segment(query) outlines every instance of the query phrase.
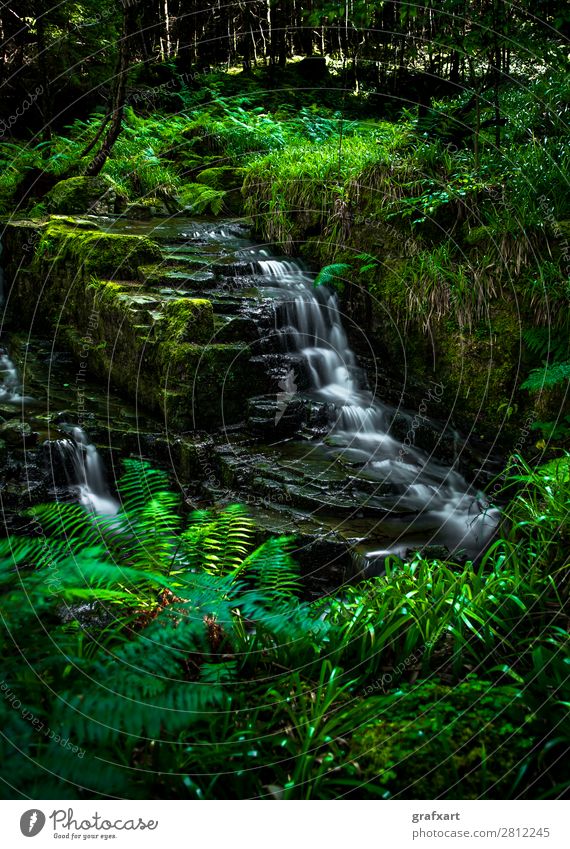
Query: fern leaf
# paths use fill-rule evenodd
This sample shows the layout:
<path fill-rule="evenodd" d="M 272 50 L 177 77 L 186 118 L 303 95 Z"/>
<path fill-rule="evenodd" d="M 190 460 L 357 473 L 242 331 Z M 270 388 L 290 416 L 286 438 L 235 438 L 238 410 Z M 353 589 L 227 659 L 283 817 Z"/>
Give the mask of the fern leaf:
<path fill-rule="evenodd" d="M 521 384 L 521 388 L 531 391 L 539 391 L 543 389 L 552 387 L 562 383 L 566 380 L 570 379 L 570 361 L 565 362 L 555 362 L 544 366 L 538 369 L 533 369 L 527 379 Z"/>
<path fill-rule="evenodd" d="M 342 288 L 344 284 L 343 278 L 351 271 L 350 266 L 345 263 L 333 263 L 322 268 L 315 278 L 314 287 L 323 286 L 332 286 L 338 290 Z"/>

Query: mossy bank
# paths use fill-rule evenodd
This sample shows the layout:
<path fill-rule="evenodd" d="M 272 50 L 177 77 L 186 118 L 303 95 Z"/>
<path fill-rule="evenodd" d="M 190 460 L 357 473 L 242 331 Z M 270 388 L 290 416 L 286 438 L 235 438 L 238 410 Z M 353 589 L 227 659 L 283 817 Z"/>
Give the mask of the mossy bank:
<path fill-rule="evenodd" d="M 247 344 L 237 341 L 226 343 L 217 341 L 212 305 L 207 298 L 188 296 L 171 299 L 149 284 L 143 269 L 160 266 L 163 257 L 157 244 L 147 237 L 101 232 L 89 219 L 74 219 L 52 216 L 47 220 L 10 222 L 5 226 L 3 238 L 9 327 L 33 332 L 54 332 L 54 345 L 70 349 L 77 358 L 77 392 L 86 374 L 106 381 L 145 408 L 164 417 L 168 427 L 179 430 L 216 426 L 237 421 L 243 416 L 243 399 L 251 389 L 255 377 L 247 366 Z"/>

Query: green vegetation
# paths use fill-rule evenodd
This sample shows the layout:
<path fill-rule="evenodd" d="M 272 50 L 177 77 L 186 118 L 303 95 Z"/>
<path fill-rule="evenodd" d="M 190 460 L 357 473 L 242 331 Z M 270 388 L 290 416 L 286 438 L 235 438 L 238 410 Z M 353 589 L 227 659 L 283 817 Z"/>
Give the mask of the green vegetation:
<path fill-rule="evenodd" d="M 476 149 L 471 135 L 449 142 L 471 103 L 471 94 L 432 103 L 429 121 L 415 109 L 403 109 L 396 121 L 373 119 L 349 97 L 342 113 L 316 101 L 317 93 L 306 94 L 309 104 L 293 110 L 286 96 L 255 105 L 263 97 L 262 78 L 246 78 L 244 91 L 230 95 L 233 78 L 210 74 L 199 93 L 186 87 L 179 92 L 184 108 L 177 114 L 137 114 L 136 106 L 125 108 L 121 131 L 98 177 L 72 176 L 84 170 L 83 150 L 96 140 L 101 116 L 75 120 L 62 135 L 36 144 L 0 142 L 0 158 L 6 167 L 0 180 L 0 194 L 6 211 L 12 207 L 23 184 L 40 167 L 53 181 L 65 175 L 40 202 L 31 194 L 26 201 L 31 216 L 43 216 L 47 210 L 73 214 L 83 210 L 120 212 L 144 218 L 156 211 L 251 216 L 261 237 L 289 253 L 302 251 L 313 264 L 325 269 L 319 280 L 333 282 L 346 305 L 354 304 L 363 288 L 369 304 L 361 318 L 372 336 L 386 337 L 385 317 L 387 310 L 410 339 L 410 357 L 421 370 L 425 332 L 433 336 L 450 397 L 465 399 L 467 413 L 491 401 L 491 418 L 499 423 L 514 378 L 522 391 L 516 405 L 521 422 L 537 396 L 544 439 L 568 437 L 568 422 L 555 420 L 560 394 L 568 385 L 568 357 L 556 340 L 568 336 L 567 222 L 570 218 L 566 178 L 569 169 L 566 116 L 569 91 L 566 73 L 552 71 L 536 75 L 524 86 L 517 82 L 503 86 L 501 97 L 501 150 L 496 148 L 493 102 L 481 101 Z M 464 386 L 456 387 L 457 364 L 474 343 Z M 523 375 L 514 377 L 519 352 L 517 335 L 523 339 Z M 498 357 L 497 373 L 488 381 L 487 365 Z M 497 342 L 490 339 L 495 324 L 502 328 Z"/>
<path fill-rule="evenodd" d="M 141 461 L 128 461 L 118 486 L 123 508 L 116 517 L 94 516 L 75 504 L 49 504 L 30 511 L 30 535 L 1 542 L 5 666 L 0 707 L 4 729 L 20 739 L 19 752 L 4 739 L 1 754 L 15 788 L 35 798 L 101 796 L 200 798 L 240 797 L 321 798 L 347 793 L 359 796 L 430 798 L 434 791 L 431 770 L 437 766 L 437 794 L 447 798 L 492 798 L 529 793 L 548 797 L 561 792 L 564 769 L 557 759 L 570 737 L 567 713 L 569 660 L 565 613 L 567 548 L 551 534 L 570 501 L 569 459 L 553 467 L 523 475 L 524 485 L 512 503 L 507 536 L 496 542 L 479 567 L 420 560 L 393 563 L 385 577 L 367 580 L 336 597 L 306 602 L 288 538 L 272 538 L 254 548 L 255 527 L 240 506 L 182 517 L 180 498 L 169 491 L 167 476 Z"/>
<path fill-rule="evenodd" d="M 454 444 L 445 463 L 486 466 L 479 440 L 501 445 L 505 468 L 486 493 L 503 515 L 494 541 L 476 561 L 426 556 L 388 557 L 383 576 L 350 583 L 317 600 L 302 579 L 293 537 L 272 537 L 238 505 L 189 513 L 166 475 L 141 459 L 126 459 L 118 489 L 121 511 L 110 518 L 58 500 L 27 511 L 28 527 L 0 535 L 0 596 L 4 670 L 0 688 L 1 753 L 4 793 L 15 798 L 447 798 L 556 798 L 570 792 L 565 766 L 570 745 L 568 611 L 570 476 L 570 263 L 568 11 L 558 0 L 328 3 L 247 2 L 202 10 L 188 0 L 138 2 L 21 0 L 0 8 L 3 55 L 0 84 L 6 107 L 0 123 L 0 213 L 7 314 L 13 331 L 47 333 L 86 369 L 168 424 L 165 454 L 180 457 L 185 476 L 217 477 L 193 441 L 223 425 L 232 451 L 233 425 L 249 414 L 248 401 L 275 388 L 248 349 L 259 328 L 243 313 L 233 278 L 219 298 L 208 290 L 210 255 L 167 254 L 148 236 L 106 232 L 86 216 L 120 216 L 137 234 L 140 221 L 172 216 L 247 219 L 260 241 L 305 260 L 316 273 L 314 284 L 334 290 L 363 353 L 378 363 L 390 403 L 405 384 L 399 405 L 413 404 L 436 377 L 443 391 L 439 415 L 473 441 L 467 461 Z M 31 462 L 24 452 L 60 421 L 51 413 L 31 424 L 2 407 L 0 457 L 9 494 L 13 475 L 45 462 L 46 441 Z"/>

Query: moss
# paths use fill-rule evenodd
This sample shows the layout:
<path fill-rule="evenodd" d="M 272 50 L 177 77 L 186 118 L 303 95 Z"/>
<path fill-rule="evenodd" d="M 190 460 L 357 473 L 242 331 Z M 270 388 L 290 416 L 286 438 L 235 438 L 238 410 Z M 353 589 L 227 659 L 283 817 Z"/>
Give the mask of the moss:
<path fill-rule="evenodd" d="M 60 265 L 68 262 L 72 264 L 77 274 L 95 275 L 119 279 L 137 279 L 138 266 L 160 262 L 161 254 L 157 245 L 149 239 L 141 236 L 105 233 L 69 227 L 60 221 L 56 222 L 51 221 L 46 225 L 36 252 L 37 259 L 41 262 L 48 260 L 54 265 Z"/>
<path fill-rule="evenodd" d="M 123 190 L 119 187 L 106 174 L 93 177 L 81 176 L 69 178 L 56 184 L 46 196 L 45 202 L 49 211 L 66 214 L 73 214 L 86 212 L 99 213 L 119 212 L 126 205 L 127 197 Z"/>
<path fill-rule="evenodd" d="M 159 198 L 149 197 L 140 198 L 133 202 L 127 204 L 123 215 L 128 218 L 132 218 L 140 220 L 148 220 L 155 216 L 164 216 L 169 214 L 168 209 L 164 201 Z"/>
<path fill-rule="evenodd" d="M 244 416 L 244 398 L 253 390 L 255 395 L 254 376 L 245 368 L 249 355 L 248 347 L 242 344 L 219 344 L 201 345 L 171 341 L 160 344 L 156 353 L 160 378 L 156 395 L 169 426 L 173 428 L 208 427 L 220 422 L 237 421 Z"/>
<path fill-rule="evenodd" d="M 197 256 L 194 260 L 189 258 L 179 263 L 168 260 L 157 264 L 139 266 L 138 271 L 138 279 L 147 287 L 153 288 L 172 287 L 173 281 L 177 279 L 180 283 L 180 277 L 186 277 L 191 278 L 194 273 L 207 270 L 210 263 L 205 259 Z"/>
<path fill-rule="evenodd" d="M 99 227 L 95 222 L 79 217 L 74 217 L 67 215 L 59 215 L 53 214 L 49 216 L 50 222 L 63 224 L 77 229 L 84 230 L 99 231 Z"/>
<path fill-rule="evenodd" d="M 478 226 L 466 230 L 463 237 L 464 244 L 471 246 L 480 246 L 486 248 L 496 239 L 496 233 L 493 228 L 486 226 Z"/>
<path fill-rule="evenodd" d="M 160 338 L 175 344 L 187 342 L 208 342 L 212 338 L 214 331 L 214 316 L 211 302 L 205 299 L 182 298 L 177 300 L 168 302 L 163 309 L 160 332 Z"/>
<path fill-rule="evenodd" d="M 11 446 L 18 446 L 20 447 L 32 437 L 32 432 L 30 424 L 19 419 L 15 418 L 4 422 L 0 427 L 0 434 L 4 442 Z"/>
<path fill-rule="evenodd" d="M 503 404 L 509 403 L 516 388 L 516 372 L 520 354 L 520 320 L 513 312 L 509 304 L 492 303 L 488 319 L 473 328 L 471 332 L 459 329 L 452 321 L 442 322 L 435 333 L 435 352 L 438 377 L 446 388 L 445 397 L 454 403 L 457 412 L 462 413 L 485 411 L 483 424 L 489 426 L 504 422 Z"/>
<path fill-rule="evenodd" d="M 87 288 L 87 291 L 91 293 L 93 297 L 93 306 L 106 307 L 118 304 L 118 296 L 125 291 L 123 286 L 112 281 L 107 281 L 99 280 L 94 278 Z"/>
<path fill-rule="evenodd" d="M 399 798 L 456 798 L 469 799 L 484 796 L 502 798 L 509 793 L 523 758 L 530 750 L 532 743 L 525 729 L 530 713 L 521 702 L 514 689 L 474 679 L 469 679 L 453 687 L 445 686 L 431 680 L 412 688 L 402 688 L 397 699 L 391 696 L 377 698 L 380 720 L 353 737 L 351 755 L 360 765 L 363 778 L 383 787 L 386 797 L 397 793 Z"/>

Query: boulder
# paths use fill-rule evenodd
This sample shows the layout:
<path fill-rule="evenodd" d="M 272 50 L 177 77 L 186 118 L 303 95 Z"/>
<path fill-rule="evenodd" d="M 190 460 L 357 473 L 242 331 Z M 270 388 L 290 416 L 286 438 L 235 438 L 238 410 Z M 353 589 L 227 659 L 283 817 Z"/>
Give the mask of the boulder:
<path fill-rule="evenodd" d="M 37 435 L 33 433 L 30 425 L 20 419 L 13 418 L 3 423 L 0 427 L 0 437 L 8 446 L 17 447 L 24 445 L 33 444 Z"/>
<path fill-rule="evenodd" d="M 105 175 L 93 176 L 95 177 L 79 176 L 66 179 L 56 184 L 46 196 L 46 204 L 49 212 L 71 215 L 84 213 L 101 214 L 117 213 L 125 208 L 127 201 L 127 195 L 112 179 Z"/>

